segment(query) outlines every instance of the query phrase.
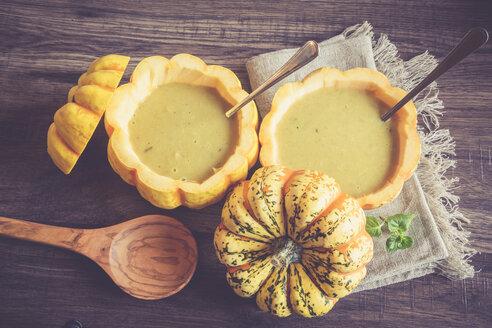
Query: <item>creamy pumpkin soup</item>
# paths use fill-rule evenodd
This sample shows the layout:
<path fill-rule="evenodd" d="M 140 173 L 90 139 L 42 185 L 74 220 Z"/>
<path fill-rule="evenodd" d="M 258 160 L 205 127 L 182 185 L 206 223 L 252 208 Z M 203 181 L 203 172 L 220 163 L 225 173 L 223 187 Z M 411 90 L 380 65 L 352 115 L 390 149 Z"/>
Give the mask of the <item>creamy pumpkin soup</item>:
<path fill-rule="evenodd" d="M 162 86 L 153 91 L 138 108 L 129 122 L 129 136 L 133 149 L 142 162 L 157 174 L 185 181 L 202 182 L 212 175 L 214 171 L 224 165 L 228 157 L 233 154 L 238 140 L 237 119 L 227 119 L 224 114 L 232 106 L 220 96 L 215 88 L 176 83 L 170 83 Z"/>
<path fill-rule="evenodd" d="M 320 171 L 333 177 L 338 182 L 345 193 L 358 197 L 374 191 L 383 185 L 385 180 L 390 174 L 398 152 L 397 134 L 392 128 L 391 120 L 384 123 L 379 119 L 389 108 L 367 91 L 333 87 L 315 91 L 304 96 L 295 102 L 291 106 L 281 119 L 276 129 L 275 136 L 278 146 L 278 153 L 279 163 L 294 169 L 312 169 Z"/>

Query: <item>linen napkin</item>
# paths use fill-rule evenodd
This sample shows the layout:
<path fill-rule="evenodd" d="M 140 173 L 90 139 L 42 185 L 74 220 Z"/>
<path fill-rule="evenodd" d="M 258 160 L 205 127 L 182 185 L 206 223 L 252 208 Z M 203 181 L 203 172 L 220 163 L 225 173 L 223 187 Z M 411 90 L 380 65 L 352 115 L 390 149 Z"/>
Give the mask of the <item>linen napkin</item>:
<path fill-rule="evenodd" d="M 474 271 L 467 261 L 468 257 L 474 254 L 474 250 L 468 248 L 462 242 L 466 240 L 465 231 L 457 231 L 453 224 L 457 215 L 462 219 L 461 213 L 453 213 L 443 210 L 442 195 L 432 192 L 442 187 L 442 181 L 435 177 L 427 193 L 423 190 L 417 175 L 422 167 L 428 171 L 422 171 L 426 177 L 441 169 L 422 160 L 418 171 L 405 184 L 400 194 L 393 202 L 376 210 L 366 211 L 366 215 L 387 216 L 402 213 L 408 214 L 415 213 L 419 216 L 414 218 L 407 234 L 414 238 L 415 244 L 411 248 L 388 253 L 385 248 L 385 242 L 390 233 L 383 231 L 383 236 L 374 239 L 374 258 L 368 266 L 367 277 L 361 282 L 356 291 L 371 289 L 419 277 L 436 271 L 450 278 L 462 278 L 472 276 Z M 269 112 L 271 102 L 277 89 L 286 82 L 299 81 L 310 72 L 321 67 L 333 67 L 343 70 L 359 67 L 378 69 L 388 76 L 393 86 L 401 87 L 409 92 L 415 82 L 419 82 L 437 63 L 433 57 L 427 54 L 415 59 L 409 70 L 397 56 L 396 47 L 383 36 L 377 43 L 372 41 L 372 26 L 366 22 L 349 28 L 343 33 L 320 43 L 320 54 L 316 59 L 259 96 L 256 101 L 262 118 Z M 295 53 L 298 49 L 285 49 L 256 56 L 247 61 L 246 65 L 252 89 L 256 88 L 274 73 Z M 435 123 L 436 114 L 441 102 L 435 103 L 438 95 L 428 93 L 426 98 L 416 104 L 426 123 Z M 420 131 L 424 157 L 432 144 L 427 140 L 425 135 Z M 436 208 L 434 212 L 440 216 L 440 220 L 436 220 L 425 198 L 431 197 Z M 446 261 L 450 254 L 447 249 L 452 249 L 453 255 L 458 255 L 459 259 Z M 410 69 L 417 70 L 422 66 L 427 68 L 414 74 Z M 434 149 L 431 155 L 443 155 Z M 442 143 L 450 140 L 438 141 Z"/>

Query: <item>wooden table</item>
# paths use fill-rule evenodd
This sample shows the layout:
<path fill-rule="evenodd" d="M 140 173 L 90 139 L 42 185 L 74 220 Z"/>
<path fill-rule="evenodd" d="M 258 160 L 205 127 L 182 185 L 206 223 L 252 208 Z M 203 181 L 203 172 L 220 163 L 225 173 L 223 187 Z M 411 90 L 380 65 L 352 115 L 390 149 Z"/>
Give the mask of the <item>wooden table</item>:
<path fill-rule="evenodd" d="M 249 1 L 242 3 L 231 1 L 89 1 L 20 1 L 2 1 L 0 11 L 0 215 L 54 225 L 89 228 L 111 225 L 145 214 L 165 214 L 178 218 L 192 230 L 198 242 L 199 264 L 191 283 L 177 295 L 158 301 L 141 301 L 126 295 L 111 282 L 103 271 L 86 258 L 61 249 L 0 237 L 0 327 L 62 327 L 68 319 L 77 318 L 87 327 L 237 327 L 283 326 L 296 327 L 377 326 L 384 327 L 487 326 L 492 319 L 492 230 L 491 173 L 492 119 L 490 107 L 492 102 L 492 42 L 487 45 L 439 80 L 440 96 L 446 107 L 446 113 L 441 120 L 442 127 L 450 129 L 456 141 L 457 167 L 448 171 L 448 176 L 460 177 L 460 208 L 472 222 L 464 226 L 470 233 L 470 245 L 480 251 L 471 261 L 479 271 L 472 280 L 450 281 L 435 274 L 403 283 L 351 295 L 341 300 L 326 317 L 308 320 L 295 315 L 281 320 L 260 311 L 254 301 L 237 297 L 226 283 L 223 266 L 218 263 L 212 247 L 213 231 L 219 221 L 222 202 L 200 211 L 185 208 L 169 211 L 158 209 L 141 198 L 133 187 L 126 184 L 111 170 L 106 158 L 107 137 L 101 124 L 71 175 L 67 177 L 57 170 L 46 152 L 46 133 L 56 109 L 65 103 L 68 90 L 95 57 L 111 53 L 125 54 L 133 57 L 124 79 L 129 76 L 137 62 L 150 55 L 172 56 L 177 53 L 191 53 L 203 58 L 208 63 L 226 66 L 237 74 L 246 89 L 250 90 L 244 62 L 251 56 L 272 50 L 298 46 L 309 39 L 322 40 L 341 32 L 345 27 L 368 20 L 373 24 L 376 33 L 386 33 L 399 49 L 402 58 L 408 59 L 427 50 L 439 58 L 443 57 L 470 27 L 483 26 L 492 31 L 492 2 L 482 1 L 318 1 Z"/>

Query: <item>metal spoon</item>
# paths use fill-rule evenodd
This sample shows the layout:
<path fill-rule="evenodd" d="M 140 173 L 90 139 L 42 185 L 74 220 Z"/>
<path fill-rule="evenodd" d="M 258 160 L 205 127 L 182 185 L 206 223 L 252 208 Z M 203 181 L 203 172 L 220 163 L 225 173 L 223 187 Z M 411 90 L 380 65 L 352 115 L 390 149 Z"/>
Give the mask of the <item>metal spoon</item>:
<path fill-rule="evenodd" d="M 242 101 L 234 106 L 234 107 L 225 113 L 226 117 L 229 118 L 260 94 L 278 82 L 307 64 L 317 57 L 319 53 L 319 47 L 317 43 L 311 40 L 305 43 L 283 66 L 267 80 Z"/>
<path fill-rule="evenodd" d="M 489 35 L 486 29 L 479 27 L 470 30 L 459 43 L 444 59 L 429 75 L 412 90 L 389 111 L 380 118 L 384 122 L 386 121 L 409 101 L 436 79 L 471 53 L 479 48 L 488 41 Z"/>
<path fill-rule="evenodd" d="M 163 215 L 147 215 L 112 226 L 98 229 L 76 229 L 52 226 L 2 217 L 0 217 L 0 235 L 52 245 L 68 249 L 86 256 L 98 264 L 123 291 L 137 298 L 152 300 L 167 297 L 181 290 L 190 280 L 195 270 L 197 262 L 197 248 L 195 240 L 189 230 L 177 220 Z"/>

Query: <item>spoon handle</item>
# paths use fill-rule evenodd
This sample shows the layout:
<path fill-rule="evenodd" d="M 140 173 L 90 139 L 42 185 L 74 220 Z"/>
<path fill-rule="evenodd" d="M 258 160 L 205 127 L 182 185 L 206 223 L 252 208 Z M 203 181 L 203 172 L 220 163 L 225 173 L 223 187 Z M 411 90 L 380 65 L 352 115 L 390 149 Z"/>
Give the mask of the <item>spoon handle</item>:
<path fill-rule="evenodd" d="M 307 64 L 319 55 L 319 47 L 317 43 L 311 40 L 305 43 L 283 66 L 267 80 L 242 101 L 225 113 L 226 117 L 229 118 L 235 114 L 239 110 L 251 101 L 257 96 L 278 82 Z"/>
<path fill-rule="evenodd" d="M 84 235 L 84 230 L 51 226 L 37 223 L 13 219 L 4 217 L 0 217 L 0 235 L 51 245 L 77 251 L 79 250 L 79 243 Z"/>
<path fill-rule="evenodd" d="M 381 117 L 382 121 L 386 121 L 395 113 L 409 101 L 436 79 L 467 56 L 487 42 L 489 37 L 487 30 L 481 27 L 477 27 L 470 30 L 459 43 L 444 59 L 429 75 L 412 90 L 389 111 Z"/>

